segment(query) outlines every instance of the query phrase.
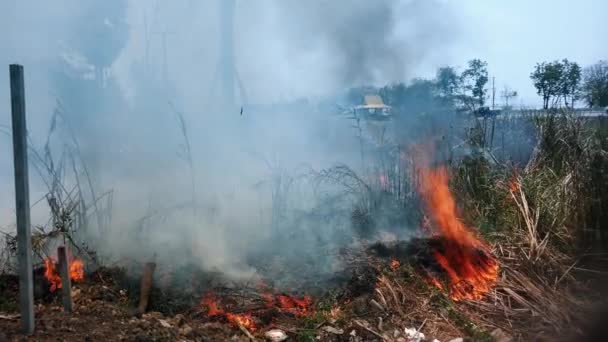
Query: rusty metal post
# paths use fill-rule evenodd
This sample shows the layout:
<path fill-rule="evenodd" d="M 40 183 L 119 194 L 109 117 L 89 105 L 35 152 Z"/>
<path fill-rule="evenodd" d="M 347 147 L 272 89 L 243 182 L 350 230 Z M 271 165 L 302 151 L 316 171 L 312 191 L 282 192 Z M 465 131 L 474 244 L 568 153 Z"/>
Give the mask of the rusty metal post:
<path fill-rule="evenodd" d="M 69 268 L 69 262 L 67 254 L 67 250 L 65 246 L 59 246 L 57 252 L 58 256 L 60 273 L 62 285 L 61 291 L 62 293 L 62 301 L 65 312 L 72 312 L 73 306 L 72 298 L 71 293 L 71 282 Z"/>
<path fill-rule="evenodd" d="M 16 211 L 18 268 L 19 276 L 19 297 L 22 332 L 27 335 L 33 334 L 35 322 L 34 309 L 33 282 L 31 235 L 30 218 L 29 187 L 27 150 L 27 132 L 25 108 L 24 74 L 22 65 L 11 64 L 9 68 L 12 115 L 12 129 L 14 160 Z"/>

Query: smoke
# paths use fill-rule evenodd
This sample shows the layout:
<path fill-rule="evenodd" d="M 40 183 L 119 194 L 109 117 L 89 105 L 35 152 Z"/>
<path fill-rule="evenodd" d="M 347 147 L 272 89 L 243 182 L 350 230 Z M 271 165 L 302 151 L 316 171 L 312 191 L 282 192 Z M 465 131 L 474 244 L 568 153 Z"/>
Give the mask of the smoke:
<path fill-rule="evenodd" d="M 411 78 L 426 58 L 432 56 L 432 50 L 445 50 L 457 33 L 456 19 L 451 16 L 451 11 L 448 5 L 440 1 L 398 1 L 384 0 L 371 2 L 362 0 L 348 1 L 317 1 L 303 2 L 295 0 L 277 2 L 286 32 L 293 56 L 302 53 L 302 47 L 316 52 L 325 59 L 319 65 L 326 65 L 330 76 L 338 87 L 348 87 L 365 84 L 384 84 Z"/>
<path fill-rule="evenodd" d="M 406 79 L 448 45 L 457 31 L 448 5 L 442 1 L 286 1 L 274 0 L 238 2 L 235 18 L 235 67 L 247 96 L 239 96 L 240 106 L 220 106 L 217 100 L 219 12 L 218 1 L 117 1 L 108 3 L 61 0 L 46 11 L 29 1 L 1 5 L 0 19 L 12 34 L 1 39 L 3 61 L 25 64 L 29 127 L 33 144 L 41 148 L 47 137 L 53 112 L 60 112 L 57 127 L 51 135 L 54 158 L 59 161 L 66 146 L 86 168 L 96 194 L 112 189 L 111 225 L 102 230 L 92 214 L 80 237 L 110 261 L 123 258 L 144 261 L 156 255 L 162 265 L 192 264 L 205 269 L 218 269 L 234 277 L 244 277 L 262 271 L 259 260 L 271 261 L 278 257 L 298 261 L 297 266 L 330 273 L 334 261 L 326 252 L 354 241 L 351 223 L 352 205 L 357 201 L 336 184 L 319 188 L 314 172 L 339 164 L 349 165 L 363 176 L 360 142 L 350 120 L 340 116 L 333 95 L 360 84 L 381 84 Z M 43 203 L 35 205 L 34 223 L 48 226 L 48 209 Z M 10 170 L 10 139 L 3 137 L 2 170 Z M 45 193 L 46 187 L 31 170 L 32 193 L 39 197 Z M 0 82 L 1 102 L 7 104 L 8 82 Z M 402 222 L 385 220 L 392 230 L 406 232 Z M 4 188 L 11 188 L 11 172 L 1 173 Z M 11 208 L 12 192 L 1 204 L 3 208 Z M 74 184 L 75 178 L 66 173 L 63 182 Z M 6 214 L 1 225 L 11 225 L 11 215 Z M 9 117 L 3 116 L 0 123 L 10 125 Z M 87 189 L 89 203 L 93 194 Z"/>

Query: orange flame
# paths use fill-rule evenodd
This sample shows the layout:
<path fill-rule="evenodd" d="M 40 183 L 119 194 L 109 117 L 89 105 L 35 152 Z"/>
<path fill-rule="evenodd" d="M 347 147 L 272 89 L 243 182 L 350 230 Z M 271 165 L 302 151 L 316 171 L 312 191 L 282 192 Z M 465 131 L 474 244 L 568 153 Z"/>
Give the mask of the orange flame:
<path fill-rule="evenodd" d="M 394 271 L 396 271 L 400 266 L 400 261 L 396 259 L 392 259 L 390 265 L 391 269 Z"/>
<path fill-rule="evenodd" d="M 50 285 L 50 291 L 53 292 L 62 287 L 62 283 L 61 278 L 57 271 L 55 261 L 51 258 L 47 258 L 44 260 L 45 266 L 45 271 L 44 275 Z M 84 265 L 82 261 L 76 258 L 70 262 L 69 269 L 69 273 L 71 281 L 82 281 L 84 278 Z"/>
<path fill-rule="evenodd" d="M 250 313 L 240 314 L 235 314 L 225 311 L 221 309 L 216 298 L 211 294 L 206 294 L 200 303 L 207 307 L 207 317 L 215 317 L 222 316 L 226 318 L 229 322 L 235 326 L 242 326 L 250 330 L 255 331 L 257 328 L 255 323 Z"/>
<path fill-rule="evenodd" d="M 250 330 L 255 331 L 257 328 L 254 321 L 249 313 L 243 314 L 238 314 L 226 313 L 226 318 L 227 318 L 229 322 L 236 326 L 242 326 Z"/>
<path fill-rule="evenodd" d="M 419 189 L 423 196 L 431 216 L 439 228 L 438 234 L 445 238 L 444 246 L 433 251 L 434 257 L 438 263 L 448 275 L 450 294 L 454 300 L 473 299 L 479 299 L 492 288 L 496 281 L 498 272 L 498 265 L 496 261 L 490 254 L 487 247 L 458 217 L 456 203 L 448 187 L 448 173 L 446 167 L 440 167 L 436 169 L 422 168 Z M 437 280 L 433 279 L 433 283 L 438 284 Z"/>
<path fill-rule="evenodd" d="M 297 317 L 305 316 L 313 313 L 313 309 L 311 308 L 312 302 L 311 297 L 306 295 L 301 299 L 291 296 L 284 295 L 280 295 L 276 297 L 277 306 L 280 310 L 286 312 L 290 313 Z"/>

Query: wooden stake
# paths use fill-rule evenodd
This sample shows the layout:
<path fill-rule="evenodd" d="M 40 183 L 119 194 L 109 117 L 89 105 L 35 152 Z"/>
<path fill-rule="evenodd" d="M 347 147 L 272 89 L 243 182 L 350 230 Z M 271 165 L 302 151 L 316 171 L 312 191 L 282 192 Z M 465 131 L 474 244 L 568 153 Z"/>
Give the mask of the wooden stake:
<path fill-rule="evenodd" d="M 27 335 L 33 334 L 35 322 L 34 309 L 33 282 L 31 236 L 28 169 L 27 146 L 27 135 L 25 109 L 24 77 L 23 66 L 14 64 L 9 66 L 10 72 L 10 81 L 12 116 L 12 129 L 14 160 L 16 211 L 18 260 L 19 274 L 19 299 L 21 315 L 21 322 L 22 332 Z"/>
<path fill-rule="evenodd" d="M 60 273 L 62 285 L 61 291 L 62 293 L 62 301 L 65 312 L 72 312 L 73 307 L 73 303 L 71 293 L 71 282 L 69 270 L 69 262 L 67 254 L 67 250 L 65 246 L 59 246 L 57 252 L 58 256 Z"/>
<path fill-rule="evenodd" d="M 140 298 L 139 305 L 134 314 L 138 316 L 145 313 L 148 305 L 150 292 L 152 286 L 153 278 L 154 271 L 156 266 L 155 262 L 149 262 L 145 264 L 143 272 L 141 281 L 140 294 Z"/>

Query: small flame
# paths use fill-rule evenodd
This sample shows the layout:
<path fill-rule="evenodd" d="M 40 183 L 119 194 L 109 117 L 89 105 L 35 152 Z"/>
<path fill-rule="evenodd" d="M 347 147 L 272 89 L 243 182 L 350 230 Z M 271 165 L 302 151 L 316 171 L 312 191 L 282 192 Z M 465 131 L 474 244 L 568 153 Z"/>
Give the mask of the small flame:
<path fill-rule="evenodd" d="M 494 257 L 489 253 L 488 248 L 482 240 L 475 236 L 472 230 L 463 223 L 458 216 L 456 203 L 448 187 L 448 173 L 446 167 L 440 167 L 436 169 L 421 168 L 421 180 L 419 189 L 424 198 L 430 215 L 439 228 L 438 234 L 443 237 L 445 242 L 442 248 L 435 249 L 433 253 L 436 260 L 449 277 L 449 287 L 451 296 L 453 300 L 472 299 L 479 299 L 492 288 L 496 281 L 498 273 L 498 264 Z M 437 286 L 441 284 L 435 279 L 431 281 Z"/>
<path fill-rule="evenodd" d="M 400 261 L 396 259 L 392 259 L 390 265 L 391 269 L 394 271 L 396 271 L 400 266 Z"/>
<path fill-rule="evenodd" d="M 236 314 L 224 311 L 225 310 L 221 309 L 217 299 L 213 294 L 207 294 L 202 298 L 201 304 L 207 307 L 207 317 L 225 317 L 229 322 L 235 326 L 242 326 L 250 330 L 255 331 L 257 328 L 253 319 L 250 313 L 240 314 Z"/>
<path fill-rule="evenodd" d="M 314 311 L 311 309 L 312 301 L 311 297 L 306 295 L 300 299 L 292 296 L 282 295 L 276 296 L 277 307 L 282 311 L 290 313 L 297 317 L 305 316 L 310 314 Z"/>
<path fill-rule="evenodd" d="M 257 328 L 254 321 L 249 313 L 243 314 L 238 314 L 226 313 L 226 318 L 227 316 L 228 321 L 237 326 L 242 326 L 250 330 L 255 331 Z"/>
<path fill-rule="evenodd" d="M 51 258 L 47 258 L 44 260 L 45 266 L 45 271 L 44 275 L 50 285 L 50 291 L 53 292 L 62 287 L 62 283 L 61 278 L 57 270 L 55 261 Z M 76 258 L 70 261 L 69 270 L 70 279 L 77 282 L 84 280 L 84 265 L 82 261 Z"/>

